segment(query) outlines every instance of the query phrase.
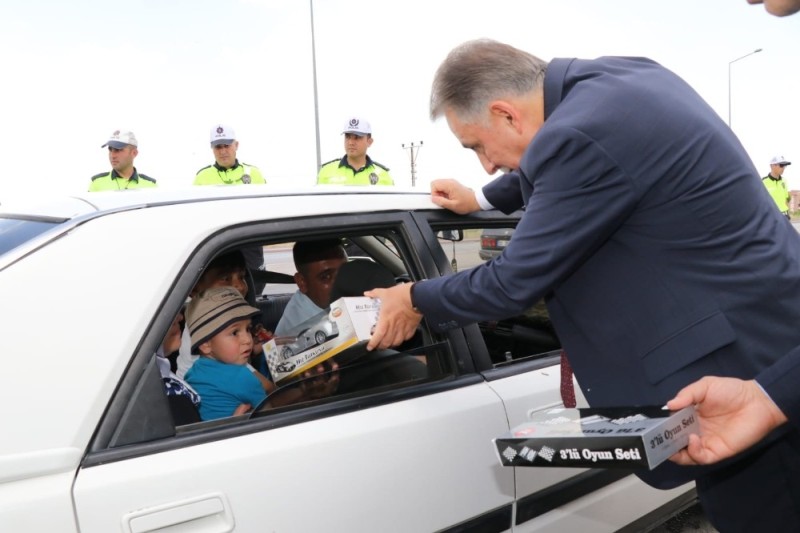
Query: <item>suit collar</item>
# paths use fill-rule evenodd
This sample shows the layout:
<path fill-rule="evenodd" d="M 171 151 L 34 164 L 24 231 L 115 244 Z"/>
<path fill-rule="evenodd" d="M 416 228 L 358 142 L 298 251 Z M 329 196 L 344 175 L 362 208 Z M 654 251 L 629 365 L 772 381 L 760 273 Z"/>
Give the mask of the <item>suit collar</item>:
<path fill-rule="evenodd" d="M 548 65 L 544 81 L 544 100 L 545 106 L 544 115 L 545 121 L 548 118 L 562 100 L 563 96 L 563 89 L 568 68 L 575 59 L 571 58 L 568 59 L 554 59 Z"/>

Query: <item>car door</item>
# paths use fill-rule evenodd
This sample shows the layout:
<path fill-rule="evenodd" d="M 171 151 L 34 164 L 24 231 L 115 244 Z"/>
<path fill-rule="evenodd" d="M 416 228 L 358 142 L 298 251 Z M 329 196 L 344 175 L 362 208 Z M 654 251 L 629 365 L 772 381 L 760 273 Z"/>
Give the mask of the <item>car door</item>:
<path fill-rule="evenodd" d="M 322 400 L 270 410 L 252 418 L 247 416 L 175 427 L 169 415 L 152 355 L 204 264 L 224 247 L 260 239 L 262 244 L 352 231 L 380 233 L 393 242 L 412 279 L 427 275 L 434 264 L 428 246 L 409 214 L 395 213 L 311 218 L 237 226 L 214 233 L 191 253 L 181 276 L 153 314 L 152 325 L 132 360 L 74 481 L 73 497 L 80 530 L 85 533 L 130 532 L 307 531 L 435 531 L 454 527 L 460 530 L 503 531 L 510 528 L 514 489 L 514 471 L 500 467 L 490 439 L 507 430 L 507 413 L 495 390 L 475 371 L 463 332 L 457 330 L 445 336 L 428 334 L 430 349 L 423 354 L 439 369 L 426 378 L 361 390 Z"/>
<path fill-rule="evenodd" d="M 668 491 L 660 491 L 647 486 L 626 470 L 515 467 L 515 496 L 514 531 L 614 531 L 652 512 L 651 519 L 655 522 L 695 496 L 693 488 L 687 485 Z M 485 322 L 465 328 L 464 333 L 470 345 L 475 367 L 490 387 L 502 400 L 511 428 L 526 422 L 534 412 L 563 406 L 561 395 L 560 345 L 543 302 L 539 302 L 523 315 Z M 488 211 L 461 218 L 445 212 L 420 213 L 414 217 L 427 239 L 432 258 L 436 261 L 438 273 L 444 275 L 478 266 L 496 257 L 485 253 L 482 237 L 486 234 L 511 236 L 521 213 L 508 216 L 495 211 Z M 575 382 L 578 407 L 587 406 L 585 398 Z"/>

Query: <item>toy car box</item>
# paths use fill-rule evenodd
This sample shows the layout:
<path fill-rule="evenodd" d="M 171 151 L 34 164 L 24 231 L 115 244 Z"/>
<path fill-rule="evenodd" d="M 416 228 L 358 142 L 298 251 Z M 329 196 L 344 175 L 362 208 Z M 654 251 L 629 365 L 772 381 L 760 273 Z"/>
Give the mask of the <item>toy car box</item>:
<path fill-rule="evenodd" d="M 609 468 L 646 468 L 651 470 L 688 444 L 689 434 L 700 432 L 693 406 L 677 411 L 669 411 L 655 406 L 622 408 L 556 408 L 533 413 L 530 421 L 520 425 L 494 440 L 499 459 L 504 466 Z"/>
<path fill-rule="evenodd" d="M 365 297 L 343 297 L 333 302 L 329 308 L 301 324 L 288 335 L 275 337 L 264 345 L 264 352 L 273 381 L 277 384 L 283 384 L 320 363 L 343 353 L 347 348 L 368 340 L 377 321 L 380 304 L 378 300 Z"/>

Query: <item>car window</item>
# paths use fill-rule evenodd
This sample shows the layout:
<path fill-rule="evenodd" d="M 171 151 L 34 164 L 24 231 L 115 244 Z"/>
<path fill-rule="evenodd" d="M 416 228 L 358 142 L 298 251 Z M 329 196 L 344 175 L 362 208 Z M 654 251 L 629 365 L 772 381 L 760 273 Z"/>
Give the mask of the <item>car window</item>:
<path fill-rule="evenodd" d="M 257 410 L 262 414 L 269 409 L 286 406 L 280 395 L 303 397 L 297 390 L 312 388 L 315 383 L 324 382 L 324 376 L 337 375 L 338 385 L 330 397 L 363 392 L 376 388 L 400 386 L 414 382 L 440 378 L 451 365 L 447 360 L 447 348 L 425 328 L 420 328 L 414 337 L 395 349 L 376 354 L 366 353 L 365 342 L 361 341 L 334 356 L 339 368 L 336 372 L 325 366 L 324 375 L 310 378 L 297 377 L 286 381 L 276 382 L 279 390 Z M 272 374 L 297 371 L 294 356 L 299 352 L 312 350 L 339 334 L 331 330 L 326 308 L 321 317 L 313 318 L 303 327 L 294 329 L 291 334 L 284 330 L 278 331 L 278 325 L 292 299 L 302 294 L 297 284 L 283 283 L 279 279 L 266 283 L 255 304 L 262 310 L 261 320 L 267 330 L 273 333 L 278 362 L 269 361 L 268 366 Z M 361 296 L 365 290 L 374 289 L 375 272 L 383 273 L 384 287 L 410 280 L 408 266 L 403 260 L 395 240 L 398 236 L 390 232 L 385 234 L 354 234 L 338 237 L 345 252 L 347 263 L 369 263 L 371 267 L 365 279 L 358 278 L 363 268 L 354 273 L 346 266 L 341 266 L 330 296 L 333 300 L 339 295 L 350 297 Z M 264 271 L 294 276 L 296 269 L 293 260 L 293 249 L 298 241 L 287 241 L 265 245 Z M 317 401 L 322 398 L 311 395 L 308 399 Z"/>
<path fill-rule="evenodd" d="M 491 321 L 485 321 L 478 324 L 493 366 L 502 366 L 551 354 L 555 350 L 560 349 L 560 342 L 552 325 L 547 308 L 542 300 L 522 314 Z M 507 223 L 501 226 L 466 227 L 462 224 L 452 229 L 436 224 L 437 234 L 453 271 L 460 271 L 475 267 L 500 256 L 503 251 L 513 237 L 514 226 Z"/>
<path fill-rule="evenodd" d="M 0 217 L 0 256 L 41 234 L 57 226 L 62 220 L 47 219 L 41 218 L 36 219 L 30 218 L 12 218 Z"/>
<path fill-rule="evenodd" d="M 330 228 L 309 226 L 301 233 L 285 238 L 265 236 L 260 242 L 228 240 L 205 245 L 208 249 L 198 250 L 205 255 L 201 269 L 187 268 L 184 276 L 174 284 L 176 293 L 166 297 L 169 301 L 184 302 L 203 275 L 208 264 L 236 249 L 261 247 L 264 255 L 263 266 L 257 270 L 249 269 L 250 287 L 262 282 L 257 294 L 246 294 L 248 302 L 260 310 L 252 322 L 265 326 L 272 338 L 264 339 L 263 359 L 250 358 L 250 364 L 273 382 L 274 388 L 263 402 L 219 419 L 195 421 L 172 414 L 171 423 L 164 423 L 170 416 L 151 416 L 151 420 L 160 420 L 160 427 L 148 426 L 144 432 L 140 420 L 142 413 L 157 410 L 168 413 L 172 406 L 161 398 L 145 397 L 161 386 L 137 386 L 135 379 L 157 381 L 158 369 L 151 368 L 123 383 L 119 395 L 130 394 L 128 400 L 114 398 L 111 411 L 120 410 L 118 428 L 104 427 L 93 451 L 108 450 L 104 456 L 96 456 L 98 461 L 131 452 L 111 449 L 140 442 L 161 443 L 169 447 L 168 440 L 174 437 L 212 433 L 226 427 L 234 429 L 252 423 L 264 429 L 334 412 L 394 401 L 409 395 L 425 394 L 424 385 L 449 380 L 468 367 L 456 363 L 451 337 L 464 344 L 458 333 L 439 334 L 432 332 L 424 321 L 410 340 L 392 350 L 365 351 L 366 341 L 358 341 L 337 350 L 336 354 L 321 365 L 298 364 L 284 348 L 306 353 L 337 342 L 339 333 L 334 329 L 317 326 L 293 333 L 294 337 L 287 340 L 274 335 L 275 329 L 298 286 L 293 279 L 295 268 L 291 252 L 297 242 L 322 238 L 339 240 L 347 250 L 347 263 L 368 263 L 381 270 L 389 285 L 422 278 L 406 233 L 392 228 L 369 231 L 357 226 L 332 234 Z M 153 321 L 154 330 L 147 336 L 162 339 L 175 316 L 169 304 L 164 306 L 162 314 Z M 175 352 L 167 355 L 173 372 L 178 371 Z M 355 285 L 349 289 L 359 295 L 372 287 Z M 264 426 L 257 421 L 270 417 L 280 421 Z"/>

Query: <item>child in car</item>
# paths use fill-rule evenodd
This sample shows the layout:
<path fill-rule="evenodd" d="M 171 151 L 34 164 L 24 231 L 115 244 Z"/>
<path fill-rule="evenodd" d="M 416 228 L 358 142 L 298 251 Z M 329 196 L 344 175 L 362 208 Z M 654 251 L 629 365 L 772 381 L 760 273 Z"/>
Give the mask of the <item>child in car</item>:
<path fill-rule="evenodd" d="M 184 379 L 201 395 L 200 416 L 203 421 L 232 416 L 241 403 L 256 407 L 275 387 L 270 381 L 268 387 L 263 386 L 261 381 L 247 365 L 254 345 L 250 329 L 251 318 L 259 313 L 259 309 L 249 305 L 237 289 L 229 286 L 210 288 L 195 296 L 188 305 L 186 312 L 187 329 L 190 333 L 192 352 L 200 355 L 186 374 Z"/>
<path fill-rule="evenodd" d="M 199 421 L 198 408 L 200 401 L 199 395 L 183 380 L 173 373 L 167 356 L 178 349 L 181 341 L 181 330 L 180 323 L 185 319 L 182 311 L 175 316 L 165 337 L 155 354 L 156 362 L 160 372 L 174 421 L 178 426 Z"/>
<path fill-rule="evenodd" d="M 271 381 L 259 378 L 247 365 L 254 343 L 250 326 L 251 318 L 260 312 L 249 304 L 234 287 L 213 287 L 193 297 L 186 310 L 186 324 L 190 333 L 192 352 L 201 354 L 184 377 L 186 381 L 202 398 L 199 410 L 201 419 L 205 421 L 241 414 L 244 409 L 254 408 L 276 389 Z M 322 364 L 303 373 L 299 387 L 293 387 L 275 399 L 275 407 L 306 399 L 317 399 L 329 395 L 336 390 L 339 380 L 336 362 L 329 365 Z"/>
<path fill-rule="evenodd" d="M 189 294 L 193 297 L 210 288 L 228 286 L 235 288 L 246 299 L 249 291 L 245 258 L 240 250 L 234 250 L 213 258 Z M 262 340 L 268 340 L 271 336 L 259 323 L 252 332 L 258 334 L 254 341 L 253 355 L 250 368 L 260 380 L 265 388 L 270 384 L 266 363 L 263 359 Z M 185 330 L 183 335 L 178 357 L 176 375 L 182 379 L 197 359 L 200 356 L 191 350 L 192 345 L 189 339 L 189 331 Z M 266 337 L 257 337 L 266 333 Z"/>

